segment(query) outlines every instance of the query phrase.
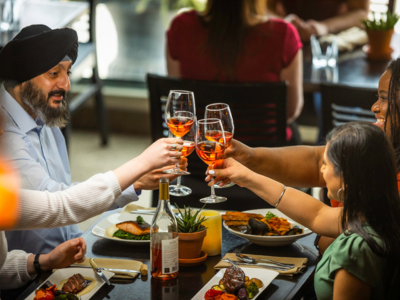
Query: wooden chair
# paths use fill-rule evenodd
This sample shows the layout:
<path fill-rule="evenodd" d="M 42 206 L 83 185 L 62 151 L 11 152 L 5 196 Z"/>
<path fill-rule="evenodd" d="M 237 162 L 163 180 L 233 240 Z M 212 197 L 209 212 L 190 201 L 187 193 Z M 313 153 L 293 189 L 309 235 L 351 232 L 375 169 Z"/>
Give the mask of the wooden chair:
<path fill-rule="evenodd" d="M 78 110 L 88 101 L 94 97 L 95 104 L 94 106 L 97 119 L 97 125 L 100 132 L 101 140 L 101 145 L 104 146 L 108 144 L 108 117 L 102 92 L 102 82 L 98 74 L 98 70 L 96 46 L 95 38 L 96 38 L 95 26 L 96 22 L 96 0 L 89 0 L 90 5 L 89 18 L 89 41 L 86 43 L 79 43 L 78 52 L 78 57 L 71 70 L 72 74 L 71 79 L 72 85 L 80 81 L 82 77 L 81 73 L 85 66 L 87 66 L 90 62 L 92 69 L 92 76 L 89 81 L 86 88 L 69 100 L 69 108 L 71 119 L 66 127 L 62 129 L 62 131 L 66 140 L 67 147 L 68 147 L 73 117 Z"/>
<path fill-rule="evenodd" d="M 372 88 L 362 88 L 333 84 L 321 84 L 322 109 L 323 115 L 323 137 L 325 138 L 331 129 L 344 123 L 352 121 L 359 121 L 376 122 L 374 114 L 371 111 L 371 106 L 377 101 L 377 90 Z"/>
<path fill-rule="evenodd" d="M 165 105 L 169 91 L 176 89 L 193 91 L 195 96 L 197 119 L 203 119 L 206 104 L 221 102 L 229 104 L 234 119 L 235 127 L 234 138 L 252 147 L 274 147 L 286 145 L 286 84 L 282 82 L 276 83 L 230 83 L 184 80 L 153 75 L 148 74 L 147 80 L 150 102 L 152 141 L 168 136 L 168 130 L 164 118 Z M 188 157 L 190 175 L 182 177 L 182 184 L 192 188 L 192 195 L 184 197 L 171 197 L 171 203 L 176 202 L 179 206 L 188 205 L 197 207 L 201 205 L 199 199 L 210 194 L 210 189 L 204 180 L 207 167 L 205 163 L 198 158 L 197 154 L 193 154 Z M 270 207 L 266 202 L 247 189 L 234 186 L 226 189 L 216 189 L 216 194 L 228 197 L 228 201 L 218 204 L 213 204 L 211 208 L 230 210 L 243 210 Z M 153 205 L 157 205 L 158 197 L 158 191 L 153 191 Z"/>

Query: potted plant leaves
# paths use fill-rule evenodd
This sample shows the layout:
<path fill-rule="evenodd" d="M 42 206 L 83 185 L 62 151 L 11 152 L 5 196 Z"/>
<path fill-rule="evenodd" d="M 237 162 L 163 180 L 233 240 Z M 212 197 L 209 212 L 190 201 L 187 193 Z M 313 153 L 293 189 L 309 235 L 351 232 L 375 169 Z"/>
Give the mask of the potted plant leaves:
<path fill-rule="evenodd" d="M 189 207 L 184 206 L 184 209 L 182 210 L 175 204 L 179 212 L 179 214 L 176 219 L 178 225 L 179 247 L 179 259 L 192 259 L 200 257 L 201 250 L 204 238 L 207 233 L 207 227 L 201 224 L 208 219 L 207 218 L 199 215 L 200 211 L 205 207 L 203 206 L 200 210 L 195 211 Z"/>
<path fill-rule="evenodd" d="M 393 16 L 389 10 L 387 13 L 379 18 L 375 12 L 372 20 L 362 20 L 368 37 L 369 43 L 365 49 L 368 59 L 375 60 L 390 60 L 393 50 L 390 46 L 392 36 L 394 32 L 394 27 L 397 22 L 399 18 L 395 13 Z"/>

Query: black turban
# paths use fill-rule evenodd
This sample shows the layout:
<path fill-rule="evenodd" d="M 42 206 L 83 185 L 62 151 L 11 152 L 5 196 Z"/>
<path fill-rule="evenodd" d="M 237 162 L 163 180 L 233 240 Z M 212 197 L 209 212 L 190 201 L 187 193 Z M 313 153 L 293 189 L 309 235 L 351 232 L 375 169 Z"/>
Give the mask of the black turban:
<path fill-rule="evenodd" d="M 76 60 L 78 51 L 78 40 L 76 31 L 68 28 L 58 29 L 53 30 L 44 25 L 32 25 L 24 28 L 4 47 L 0 53 L 0 78 L 5 81 L 12 80 L 21 83 L 29 80 L 48 71 L 64 59 L 67 54 L 73 64 Z"/>

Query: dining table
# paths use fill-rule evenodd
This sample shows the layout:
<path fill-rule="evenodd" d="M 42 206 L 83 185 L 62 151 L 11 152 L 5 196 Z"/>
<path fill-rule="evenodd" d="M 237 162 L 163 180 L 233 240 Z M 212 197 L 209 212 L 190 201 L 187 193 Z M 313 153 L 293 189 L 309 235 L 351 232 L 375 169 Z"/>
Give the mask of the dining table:
<path fill-rule="evenodd" d="M 365 46 L 357 46 L 352 50 L 339 52 L 339 56 L 335 67 L 327 67 L 317 68 L 313 66 L 311 48 L 310 44 L 306 43 L 303 46 L 303 85 L 304 93 L 309 93 L 318 92 L 322 83 L 337 84 L 363 88 L 378 88 L 378 84 L 380 77 L 384 72 L 389 64 L 388 60 L 377 61 L 368 59 L 365 50 Z M 393 59 L 400 57 L 400 33 L 395 33 L 392 38 L 391 43 L 392 52 L 391 57 Z"/>
<path fill-rule="evenodd" d="M 223 258 L 226 253 L 239 253 L 285 257 L 296 257 L 309 259 L 303 273 L 290 276 L 277 276 L 258 297 L 257 300 L 274 299 L 279 300 L 300 299 L 313 288 L 313 276 L 318 260 L 318 252 L 314 246 L 315 234 L 313 233 L 289 245 L 277 247 L 268 247 L 256 245 L 243 238 L 237 236 L 222 227 L 222 249 L 220 255 L 207 257 L 203 264 L 197 266 L 181 267 L 177 278 L 166 282 L 159 281 L 151 277 L 150 273 L 146 276 L 141 275 L 133 279 L 111 279 L 111 285 L 104 284 L 91 299 L 95 300 L 106 299 L 165 300 L 175 299 L 184 300 L 192 299 L 218 271 L 214 266 Z M 150 244 L 135 244 L 102 238 L 92 235 L 92 229 L 96 226 L 96 222 L 82 234 L 87 244 L 87 257 L 98 258 L 129 259 L 142 262 L 147 265 L 150 271 Z M 20 289 L 21 294 L 12 296 L 15 298 L 7 298 L 7 292 L 4 299 L 24 299 L 37 289 L 52 273 L 46 272 L 24 287 L 24 290 Z M 115 213 L 115 210 L 103 213 L 100 219 Z"/>

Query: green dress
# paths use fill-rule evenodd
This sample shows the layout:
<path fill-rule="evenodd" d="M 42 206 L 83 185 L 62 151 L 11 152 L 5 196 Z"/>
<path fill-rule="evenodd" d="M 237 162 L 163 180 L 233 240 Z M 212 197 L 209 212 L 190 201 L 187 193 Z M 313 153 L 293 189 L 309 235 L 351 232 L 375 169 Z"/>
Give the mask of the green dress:
<path fill-rule="evenodd" d="M 315 290 L 318 300 L 333 299 L 333 288 L 336 271 L 342 268 L 371 287 L 371 295 L 370 299 L 385 299 L 384 294 L 383 278 L 386 259 L 375 254 L 360 235 L 353 233 L 346 235 L 343 233 L 328 247 L 317 266 L 314 279 Z M 364 230 L 374 235 L 377 242 L 381 243 L 381 239 L 377 236 L 369 225 L 364 225 Z"/>

